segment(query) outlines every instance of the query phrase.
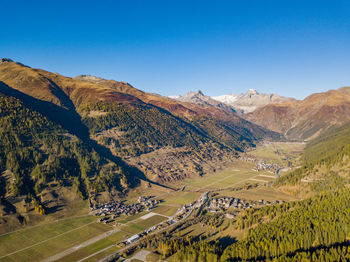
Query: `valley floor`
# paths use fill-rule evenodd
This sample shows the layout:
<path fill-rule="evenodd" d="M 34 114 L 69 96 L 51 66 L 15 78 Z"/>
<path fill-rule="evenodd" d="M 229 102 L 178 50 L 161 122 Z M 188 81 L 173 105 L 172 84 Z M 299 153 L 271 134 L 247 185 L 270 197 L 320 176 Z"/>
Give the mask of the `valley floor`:
<path fill-rule="evenodd" d="M 201 177 L 194 177 L 176 182 L 176 187 L 181 190 L 174 191 L 155 186 L 149 187 L 144 185 L 131 192 L 127 199 L 127 203 L 135 203 L 140 195 L 152 196 L 156 199 L 160 200 L 160 204 L 154 209 L 150 211 L 145 211 L 132 216 L 121 216 L 117 218 L 110 224 L 104 224 L 97 222 L 97 217 L 90 213 L 80 216 L 63 219 L 32 227 L 28 227 L 12 232 L 0 235 L 0 261 L 97 261 L 119 251 L 124 250 L 133 245 L 123 246 L 122 242 L 130 236 L 143 232 L 155 226 L 160 227 L 156 232 L 164 230 L 172 225 L 165 224 L 169 219 L 173 219 L 180 208 L 191 203 L 199 203 L 204 206 L 203 197 L 208 191 L 217 198 L 224 197 L 229 197 L 243 200 L 248 203 L 254 203 L 262 200 L 266 203 L 276 201 L 292 201 L 296 198 L 277 190 L 271 186 L 277 177 L 276 172 L 269 170 L 256 170 L 256 163 L 252 159 L 269 163 L 277 163 L 281 166 L 296 165 L 304 145 L 297 143 L 269 143 L 260 146 L 255 150 L 238 160 L 229 167 Z M 223 223 L 214 230 L 218 231 L 206 235 L 208 239 L 228 238 L 228 241 L 241 238 L 245 231 L 229 229 L 230 219 L 225 219 Z M 181 235 L 202 236 L 204 231 L 208 231 L 209 227 L 197 223 L 190 226 L 180 232 Z M 180 219 L 178 223 L 195 218 L 195 208 L 189 208 L 188 213 Z M 151 252 L 145 252 L 141 255 L 151 261 L 157 261 L 157 255 Z M 229 208 L 227 212 L 236 213 L 240 210 Z M 284 175 L 282 170 L 279 175 Z"/>

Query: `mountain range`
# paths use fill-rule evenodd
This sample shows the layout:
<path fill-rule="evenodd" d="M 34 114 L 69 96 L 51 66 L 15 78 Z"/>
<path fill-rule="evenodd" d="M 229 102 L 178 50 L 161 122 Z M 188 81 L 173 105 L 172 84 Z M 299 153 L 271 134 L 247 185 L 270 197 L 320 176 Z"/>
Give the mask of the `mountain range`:
<path fill-rule="evenodd" d="M 8 59 L 0 59 L 0 110 L 1 114 L 0 129 L 0 178 L 3 183 L 0 192 L 0 199 L 11 196 L 26 196 L 44 205 L 43 195 L 53 191 L 61 193 L 64 187 L 71 187 L 83 198 L 92 198 L 100 196 L 103 191 L 113 195 L 126 193 L 130 187 L 134 187 L 142 183 L 147 183 L 162 186 L 163 182 L 177 180 L 187 176 L 200 175 L 213 170 L 222 162 L 228 162 L 236 157 L 237 153 L 251 147 L 265 139 L 280 140 L 283 136 L 246 120 L 229 110 L 175 100 L 155 94 L 146 93 L 133 87 L 127 83 L 85 75 L 72 78 L 23 65 Z"/>
<path fill-rule="evenodd" d="M 191 92 L 186 93 L 188 94 L 182 95 L 170 96 L 170 98 L 185 102 L 190 102 L 202 105 L 207 105 L 233 111 L 240 115 L 246 114 L 266 105 L 273 103 L 277 103 L 284 102 L 293 101 L 296 99 L 284 97 L 274 94 L 260 94 L 257 90 L 253 89 L 249 89 L 246 93 L 238 94 L 234 94 L 215 96 L 210 97 L 206 95 L 201 91 Z"/>
<path fill-rule="evenodd" d="M 182 96 L 172 96 L 172 98 L 179 100 L 223 109 L 234 112 L 249 121 L 276 132 L 283 134 L 286 138 L 296 140 L 310 140 L 315 138 L 333 128 L 337 128 L 350 120 L 350 87 L 344 87 L 337 90 L 331 90 L 326 92 L 313 94 L 302 100 L 298 100 L 284 97 L 274 94 L 259 94 L 256 90 L 252 89 L 248 90 L 245 94 L 235 95 L 227 95 L 208 97 L 200 91 L 194 92 L 190 92 Z"/>

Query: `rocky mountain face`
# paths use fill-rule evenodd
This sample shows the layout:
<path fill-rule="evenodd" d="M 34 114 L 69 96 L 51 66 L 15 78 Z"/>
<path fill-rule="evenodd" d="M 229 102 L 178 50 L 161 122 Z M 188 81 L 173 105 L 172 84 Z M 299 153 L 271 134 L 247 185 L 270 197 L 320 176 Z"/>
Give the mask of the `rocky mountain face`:
<path fill-rule="evenodd" d="M 310 140 L 325 133 L 329 130 L 350 121 L 350 87 L 344 87 L 337 90 L 331 90 L 326 92 L 313 94 L 300 101 L 295 100 L 286 102 L 270 104 L 260 108 L 244 116 L 248 120 L 275 131 L 282 133 L 287 137 L 291 139 L 306 140 Z"/>
<path fill-rule="evenodd" d="M 247 113 L 252 112 L 258 108 L 265 106 L 272 103 L 276 103 L 283 102 L 292 101 L 295 99 L 283 97 L 275 94 L 261 94 L 257 91 L 253 89 L 249 89 L 245 94 L 234 94 L 217 96 L 213 96 L 212 98 L 225 104 L 230 105 L 238 110 L 243 114 Z"/>
<path fill-rule="evenodd" d="M 175 99 L 179 101 L 186 102 L 194 103 L 199 105 L 206 106 L 214 107 L 222 109 L 233 112 L 236 112 L 236 110 L 225 102 L 221 102 L 210 97 L 211 96 L 204 95 L 202 91 L 198 90 L 199 91 L 191 92 L 186 93 L 188 94 L 183 95 L 169 96 L 169 98 L 171 98 Z"/>

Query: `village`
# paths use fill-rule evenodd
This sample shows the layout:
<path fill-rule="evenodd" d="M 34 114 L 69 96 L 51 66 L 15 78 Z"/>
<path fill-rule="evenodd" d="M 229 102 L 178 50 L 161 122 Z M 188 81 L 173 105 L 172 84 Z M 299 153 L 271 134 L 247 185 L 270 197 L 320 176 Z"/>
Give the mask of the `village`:
<path fill-rule="evenodd" d="M 244 210 L 248 208 L 252 208 L 255 206 L 259 206 L 275 204 L 284 203 L 284 201 L 276 200 L 272 201 L 272 202 L 261 199 L 258 201 L 246 201 L 238 198 L 230 197 L 222 197 L 218 198 L 213 198 L 209 203 L 209 212 L 214 213 L 218 212 L 219 211 L 225 211 L 229 208 L 241 209 Z"/>
<path fill-rule="evenodd" d="M 108 223 L 109 216 L 114 219 L 122 215 L 126 215 L 128 216 L 137 214 L 145 210 L 149 211 L 155 208 L 160 202 L 160 201 L 151 197 L 143 196 L 138 197 L 138 203 L 132 203 L 128 204 L 123 201 L 113 201 L 106 203 L 94 205 L 90 205 L 91 210 L 93 211 L 96 216 L 102 217 L 98 219 L 98 222 L 104 223 Z"/>
<path fill-rule="evenodd" d="M 249 156 L 244 156 L 240 157 L 241 160 L 249 162 L 253 162 L 255 165 L 256 166 L 252 169 L 255 171 L 267 171 L 271 173 L 278 174 L 278 172 L 279 170 L 285 168 L 275 163 L 268 163 L 261 159 L 259 159 L 259 160 L 254 157 L 247 155 Z M 284 159 L 287 160 L 289 159 Z"/>

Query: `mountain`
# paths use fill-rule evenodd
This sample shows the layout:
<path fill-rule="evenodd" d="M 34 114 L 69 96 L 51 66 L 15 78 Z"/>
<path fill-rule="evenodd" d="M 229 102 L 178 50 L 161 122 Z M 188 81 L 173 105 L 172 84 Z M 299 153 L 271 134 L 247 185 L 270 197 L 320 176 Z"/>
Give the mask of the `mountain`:
<path fill-rule="evenodd" d="M 332 190 L 336 188 L 349 187 L 350 185 L 350 178 L 349 174 L 350 168 L 349 164 L 350 154 L 350 122 L 340 127 L 329 129 L 327 132 L 312 140 L 307 144 L 302 161 L 302 166 L 299 168 L 282 177 L 277 181 L 276 186 L 283 188 L 291 193 L 298 194 L 303 194 L 307 193 L 311 194 L 326 190 Z"/>
<path fill-rule="evenodd" d="M 294 100 L 286 102 L 269 104 L 243 116 L 248 120 L 277 132 L 283 133 L 287 137 L 291 139 L 306 140 L 310 140 L 326 132 L 333 127 L 338 127 L 350 120 L 350 87 L 344 87 L 337 90 L 331 90 L 326 92 L 313 94 L 300 101 Z"/>
<path fill-rule="evenodd" d="M 259 94 L 255 89 L 250 89 L 244 94 L 235 94 L 215 96 L 211 97 L 204 94 L 199 90 L 195 92 L 189 92 L 184 95 L 179 95 L 169 96 L 169 98 L 184 102 L 190 102 L 195 104 L 214 107 L 223 109 L 234 112 L 240 115 L 251 112 L 259 108 L 269 104 L 274 103 L 290 101 L 294 101 L 294 99 L 280 96 L 273 94 Z"/>
<path fill-rule="evenodd" d="M 200 175 L 215 168 L 218 162 L 233 159 L 237 153 L 264 139 L 282 139 L 281 135 L 251 123 L 226 110 L 177 101 L 154 94 L 150 94 L 139 90 L 126 83 L 91 76 L 67 77 L 39 69 L 32 68 L 3 58 L 0 62 L 0 72 L 1 114 L 5 114 L 0 123 L 1 145 L 0 173 L 7 186 L 1 190 L 1 197 L 26 195 L 39 201 L 40 197 L 53 184 L 60 188 L 73 186 L 83 197 L 90 198 L 101 192 L 126 192 L 129 187 L 137 186 L 143 181 L 154 184 L 180 179 L 185 176 Z"/>
<path fill-rule="evenodd" d="M 236 111 L 233 107 L 228 105 L 224 102 L 221 102 L 212 98 L 209 96 L 204 95 L 202 91 L 199 90 L 195 92 L 189 92 L 184 95 L 170 96 L 168 97 L 171 98 L 184 102 L 188 102 L 204 106 L 209 106 L 218 108 L 226 110 L 232 112 L 236 112 Z"/>
<path fill-rule="evenodd" d="M 212 97 L 213 99 L 221 102 L 231 106 L 239 110 L 243 114 L 251 112 L 259 108 L 272 103 L 284 102 L 288 101 L 292 101 L 295 99 L 283 97 L 275 94 L 261 94 L 257 91 L 253 89 L 249 89 L 245 94 L 235 94 L 215 96 Z"/>
<path fill-rule="evenodd" d="M 247 209 L 237 214 L 230 227 L 235 230 L 244 230 L 244 234 L 230 243 L 217 241 L 213 241 L 209 238 L 200 240 L 185 238 L 164 237 L 158 250 L 167 249 L 167 256 L 173 258 L 177 261 L 194 261 L 198 260 L 205 261 L 322 261 L 348 261 L 350 257 L 349 243 L 348 238 L 350 231 L 347 226 L 350 222 L 350 178 L 349 174 L 350 168 L 349 162 L 350 156 L 350 123 L 343 126 L 329 130 L 324 134 L 308 143 L 304 156 L 303 166 L 277 179 L 273 186 L 298 196 L 300 200 Z"/>

